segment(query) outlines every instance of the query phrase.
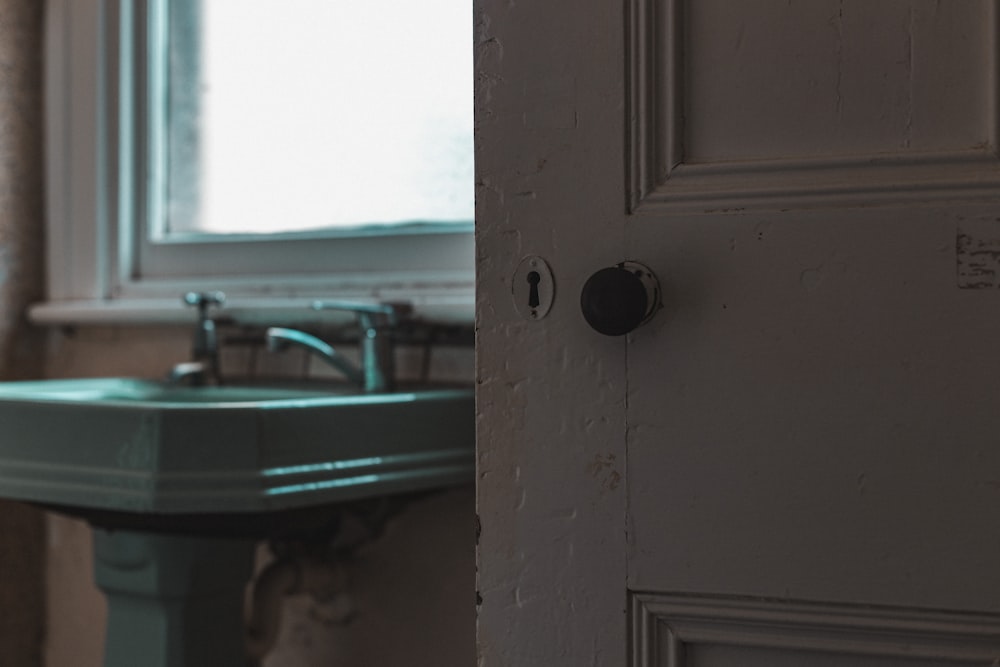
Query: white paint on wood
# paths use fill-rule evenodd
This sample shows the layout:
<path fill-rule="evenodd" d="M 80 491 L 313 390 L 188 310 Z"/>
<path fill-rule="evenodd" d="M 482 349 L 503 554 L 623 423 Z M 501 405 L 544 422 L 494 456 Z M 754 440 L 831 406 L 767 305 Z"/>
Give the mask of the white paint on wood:
<path fill-rule="evenodd" d="M 996 43 L 996 27 L 988 18 L 996 2 L 987 0 L 941 3 L 930 0 L 822 0 L 806 3 L 766 0 L 733 4 L 726 0 L 679 0 L 685 27 L 684 90 L 685 98 L 685 163 L 700 163 L 816 156 L 862 156 L 959 151 L 982 147 L 993 140 L 991 98 L 995 73 L 991 55 Z"/>
<path fill-rule="evenodd" d="M 865 205 L 942 198 L 995 196 L 1000 188 L 997 130 L 997 3 L 993 0 L 946 4 L 925 0 L 867 3 L 836 0 L 805 5 L 772 0 L 732 6 L 719 0 L 629 0 L 627 17 L 630 199 L 632 209 L 656 213 L 746 208 L 780 209 L 795 206 Z"/>
<path fill-rule="evenodd" d="M 885 623 L 902 623 L 920 609 L 975 615 L 990 638 L 1000 629 L 1000 520 L 996 511 L 997 360 L 995 344 L 1000 312 L 993 290 L 960 289 L 960 234 L 990 227 L 1000 199 L 996 133 L 996 3 L 911 0 L 796 3 L 641 0 L 580 13 L 573 5 L 482 0 L 477 9 L 478 362 L 480 665 L 621 665 L 629 652 L 624 602 L 627 590 L 718 599 L 752 599 L 888 610 Z M 576 294 L 592 271 L 626 259 L 641 261 L 656 272 L 664 289 L 664 310 L 627 340 L 595 336 L 581 320 Z M 560 292 L 546 321 L 529 327 L 513 312 L 506 280 L 526 254 L 545 256 L 560 279 Z M 763 654 L 734 647 L 700 649 L 701 664 L 840 665 L 814 650 L 797 661 L 787 641 Z M 574 123 L 537 123 L 551 108 Z"/>
<path fill-rule="evenodd" d="M 625 207 L 621 6 L 615 2 L 557 9 L 544 3 L 481 2 L 476 6 L 477 122 L 478 318 L 478 511 L 482 529 L 479 542 L 479 665 L 620 665 L 624 663 L 627 601 L 625 587 L 625 493 L 620 478 L 624 470 L 624 344 L 587 331 L 575 299 L 590 271 L 620 261 L 623 250 L 620 216 Z M 546 258 L 559 278 L 559 290 L 551 312 L 541 323 L 519 317 L 511 297 L 511 278 L 519 261 L 529 254 Z"/>
<path fill-rule="evenodd" d="M 993 664 L 1000 653 L 1000 635 L 995 618 L 957 613 L 860 606 L 842 606 L 762 600 L 654 594 L 634 594 L 630 613 L 633 632 L 631 667 L 668 667 L 729 665 L 794 667 L 798 665 L 899 667 L 929 660 L 935 665 Z"/>

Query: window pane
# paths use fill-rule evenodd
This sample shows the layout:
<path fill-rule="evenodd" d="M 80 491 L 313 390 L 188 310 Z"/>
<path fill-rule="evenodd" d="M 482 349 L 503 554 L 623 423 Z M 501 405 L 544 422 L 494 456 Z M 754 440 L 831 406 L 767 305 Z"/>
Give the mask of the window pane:
<path fill-rule="evenodd" d="M 379 0 L 172 0 L 170 12 L 167 124 L 167 233 L 255 233 L 413 223 L 467 223 L 473 219 L 472 21 L 470 0 Z"/>

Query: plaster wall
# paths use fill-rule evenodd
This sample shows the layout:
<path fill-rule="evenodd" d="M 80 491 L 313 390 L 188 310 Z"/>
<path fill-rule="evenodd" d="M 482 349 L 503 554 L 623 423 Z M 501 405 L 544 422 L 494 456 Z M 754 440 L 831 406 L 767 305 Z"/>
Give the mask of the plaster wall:
<path fill-rule="evenodd" d="M 391 522 L 379 540 L 361 550 L 349 566 L 351 597 L 356 616 L 346 625 L 341 620 L 344 599 L 316 600 L 306 595 L 287 598 L 279 643 L 262 667 L 364 667 L 383 664 L 406 664 L 415 667 L 466 667 L 475 661 L 475 535 L 474 492 L 471 485 L 431 495 L 409 506 Z M 48 519 L 48 583 L 46 667 L 100 667 L 103 653 L 105 601 L 92 582 L 91 535 L 86 523 L 51 514 Z M 48 377 L 78 377 L 107 375 L 162 376 L 168 366 L 189 356 L 190 328 L 177 327 L 90 327 L 51 332 L 47 358 Z M 473 351 L 467 348 L 443 348 L 435 353 L 431 373 L 435 380 L 468 380 L 472 378 Z M 297 368 L 301 358 L 290 352 L 288 364 Z M 413 365 L 402 352 L 402 370 Z M 229 357 L 229 364 L 239 363 L 239 357 Z M 267 557 L 262 547 L 261 566 Z"/>

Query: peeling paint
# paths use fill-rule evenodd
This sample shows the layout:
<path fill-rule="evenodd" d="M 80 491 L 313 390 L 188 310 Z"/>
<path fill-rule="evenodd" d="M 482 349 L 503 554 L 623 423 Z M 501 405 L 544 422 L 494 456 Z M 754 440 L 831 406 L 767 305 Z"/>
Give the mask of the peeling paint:
<path fill-rule="evenodd" d="M 502 63 L 495 48 L 482 46 L 490 81 L 481 81 L 477 109 L 477 172 L 483 197 L 477 200 L 477 248 L 482 257 L 477 267 L 477 374 L 486 381 L 477 392 L 477 448 L 488 455 L 490 475 L 476 486 L 483 531 L 478 549 L 479 631 L 479 665 L 587 664 L 586 649 L 573 643 L 576 628 L 606 614 L 608 601 L 621 595 L 617 573 L 611 590 L 606 555 L 617 554 L 619 541 L 606 539 L 610 525 L 619 530 L 625 502 L 623 439 L 624 350 L 580 329 L 579 312 L 572 300 L 555 309 L 540 327 L 531 327 L 517 317 L 509 299 L 512 269 L 525 254 L 549 254 L 568 276 L 584 276 L 591 262 L 578 254 L 586 238 L 601 235 L 601 250 L 624 256 L 624 235 L 614 220 L 589 207 L 578 216 L 558 213 L 573 202 L 581 183 L 562 178 L 605 152 L 605 143 L 595 140 L 618 115 L 607 116 L 621 101 L 620 91 L 596 91 L 593 77 L 604 78 L 614 47 L 604 36 L 619 7 L 564 13 L 537 3 L 520 3 L 516 11 L 508 11 L 505 0 L 491 0 L 478 8 L 490 14 L 491 26 L 478 37 L 497 37 L 507 48 Z M 573 624 L 553 623 L 549 616 L 554 603 L 575 619 Z M 600 158 L 586 181 L 596 186 L 606 167 Z M 614 463 L 588 470 L 598 451 L 600 461 Z M 504 232 L 517 229 L 519 241 Z M 574 73 L 583 77 L 578 89 Z"/>
<path fill-rule="evenodd" d="M 956 262 L 958 287 L 962 289 L 1000 289 L 1000 226 L 996 226 L 989 236 L 983 234 L 984 230 L 977 230 L 977 234 L 959 229 L 956 236 Z"/>
<path fill-rule="evenodd" d="M 498 61 L 503 60 L 503 45 L 496 37 L 486 37 L 476 46 L 481 58 L 492 58 Z"/>
<path fill-rule="evenodd" d="M 623 476 L 615 469 L 616 462 L 616 458 L 614 454 L 609 454 L 605 455 L 597 454 L 588 466 L 588 471 L 593 477 L 599 481 L 604 489 L 613 491 L 617 489 Z"/>

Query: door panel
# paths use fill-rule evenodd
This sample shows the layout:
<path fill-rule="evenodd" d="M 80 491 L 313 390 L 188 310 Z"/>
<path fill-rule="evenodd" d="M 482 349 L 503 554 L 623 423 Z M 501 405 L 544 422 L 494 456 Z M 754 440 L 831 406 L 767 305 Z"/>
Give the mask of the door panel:
<path fill-rule="evenodd" d="M 811 667 L 935 667 L 993 663 L 997 651 L 995 618 L 949 613 L 866 608 L 756 600 L 637 593 L 632 599 L 634 624 L 632 667 L 753 667 L 800 667 L 807 664 Z"/>
<path fill-rule="evenodd" d="M 481 0 L 477 12 L 477 247 L 480 665 L 635 665 L 989 665 L 1000 652 L 1000 410 L 1000 184 L 996 0 L 751 0 L 631 0 L 594 5 Z M 651 322 L 624 339 L 605 338 L 588 329 L 579 311 L 579 290 L 591 272 L 626 259 L 643 262 L 660 276 L 664 306 Z M 528 322 L 517 315 L 514 270 L 527 255 L 541 255 L 555 273 L 556 299 L 547 318 Z"/>
<path fill-rule="evenodd" d="M 628 576 L 632 589 L 717 593 L 995 611 L 1000 600 L 1000 580 L 994 564 L 1000 556 L 1000 492 L 996 484 L 1000 449 L 993 445 L 998 424 L 997 355 L 991 337 L 1000 330 L 1000 308 L 990 307 L 996 293 L 956 288 L 955 237 L 960 218 L 984 217 L 992 211 L 975 206 L 822 210 L 782 215 L 754 214 L 698 217 L 645 236 L 635 222 L 632 253 L 658 268 L 667 291 L 663 312 L 629 344 L 628 481 L 632 551 Z"/>
<path fill-rule="evenodd" d="M 686 114 L 684 163 L 690 163 L 842 156 L 867 156 L 967 150 L 984 144 L 992 137 L 990 97 L 995 94 L 989 80 L 994 68 L 989 56 L 995 30 L 988 20 L 992 0 L 943 3 L 930 0 L 823 0 L 790 3 L 785 0 L 764 0 L 736 3 L 725 0 L 674 0 L 675 19 L 684 21 L 683 86 Z"/>
<path fill-rule="evenodd" d="M 776 0 L 730 3 L 720 0 L 628 0 L 625 42 L 628 64 L 630 202 L 633 210 L 686 211 L 699 212 L 761 206 L 779 210 L 797 206 L 836 206 L 996 192 L 999 183 L 997 158 L 998 118 L 997 0 L 942 2 L 935 0 L 825 0 L 807 3 Z"/>
<path fill-rule="evenodd" d="M 840 160 L 842 152 L 897 159 L 918 147 L 960 149 L 971 127 L 984 139 L 997 114 L 982 78 L 993 69 L 994 3 L 877 2 L 749 3 L 736 11 L 721 2 L 699 0 L 675 5 L 673 20 L 683 20 L 686 58 L 684 155 L 675 173 L 701 158 L 720 163 L 726 146 L 760 163 L 763 174 L 776 163 L 809 157 L 812 167 L 840 184 L 840 193 L 745 191 L 740 207 L 722 212 L 670 209 L 672 172 L 658 186 L 663 202 L 640 200 L 625 224 L 630 256 L 650 264 L 667 286 L 662 318 L 635 335 L 629 345 L 628 472 L 630 539 L 629 586 L 634 589 L 989 611 L 998 611 L 1000 578 L 988 564 L 1000 558 L 1000 517 L 993 471 L 1000 469 L 1000 449 L 990 446 L 999 425 L 996 355 L 988 332 L 1000 330 L 1000 308 L 991 308 L 992 295 L 958 289 L 956 243 L 962 226 L 1000 237 L 995 203 L 933 203 L 938 195 L 960 191 L 965 177 L 948 173 L 952 159 L 925 151 L 922 159 L 950 180 L 900 195 L 891 178 L 911 178 L 914 164 L 898 160 L 892 170 Z M 981 177 L 994 178 L 996 144 L 980 141 Z M 712 199 L 713 174 L 704 173 L 702 198 Z M 912 129 L 937 118 L 916 144 Z M 661 97 L 679 88 L 666 76 Z M 965 102 L 949 108 L 953 91 Z"/>

